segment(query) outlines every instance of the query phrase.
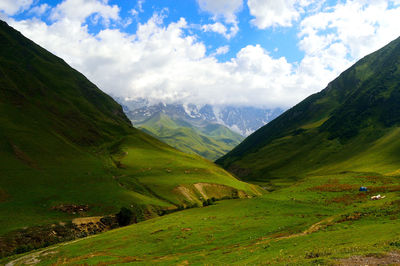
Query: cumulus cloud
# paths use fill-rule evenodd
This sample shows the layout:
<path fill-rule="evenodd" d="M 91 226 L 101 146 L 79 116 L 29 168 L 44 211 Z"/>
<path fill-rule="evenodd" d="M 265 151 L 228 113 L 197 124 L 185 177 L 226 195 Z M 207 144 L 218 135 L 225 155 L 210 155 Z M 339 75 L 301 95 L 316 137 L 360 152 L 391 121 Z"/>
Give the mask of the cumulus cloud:
<path fill-rule="evenodd" d="M 224 35 L 226 35 L 227 31 L 227 28 L 222 23 L 218 22 L 217 22 L 213 24 L 207 24 L 202 26 L 202 30 L 206 32 L 215 32 Z"/>
<path fill-rule="evenodd" d="M 295 5 L 300 1 L 296 0 L 283 0 L 279 1 L 273 0 L 248 0 L 248 4 L 249 10 L 251 15 L 256 17 L 250 21 L 260 29 L 264 29 L 268 27 L 275 26 L 292 26 L 292 21 L 298 19 L 300 15 L 299 11 Z"/>
<path fill-rule="evenodd" d="M 235 23 L 228 29 L 226 26 L 219 22 L 217 22 L 213 24 L 207 24 L 202 26 L 201 29 L 205 32 L 213 32 L 218 33 L 222 35 L 227 39 L 229 40 L 230 39 L 236 35 L 239 29 L 236 23 Z"/>
<path fill-rule="evenodd" d="M 205 104 L 255 105 L 273 107 L 289 107 L 310 94 L 322 89 L 334 78 L 354 61 L 385 44 L 400 34 L 397 21 L 400 16 L 400 7 L 388 9 L 387 1 L 347 1 L 314 13 L 304 18 L 299 25 L 299 46 L 305 54 L 301 61 L 292 63 L 287 61 L 284 57 L 276 58 L 259 45 L 249 45 L 243 48 L 231 59 L 226 62 L 219 62 L 215 56 L 227 53 L 230 47 L 224 44 L 208 56 L 207 46 L 190 30 L 188 22 L 183 18 L 168 24 L 164 23 L 165 12 L 157 13 L 144 23 L 138 24 L 137 31 L 132 35 L 117 29 L 106 28 L 97 33 L 89 33 L 86 19 L 96 14 L 101 21 L 120 22 L 118 7 L 112 6 L 105 1 L 84 1 L 91 4 L 76 14 L 69 14 L 69 2 L 82 0 L 67 0 L 51 10 L 54 21 L 49 24 L 38 19 L 18 20 L 9 19 L 9 23 L 28 37 L 64 59 L 94 82 L 104 91 L 117 96 L 130 98 L 143 97 L 155 101 L 192 103 Z M 224 28 L 214 30 L 225 34 L 229 31 L 224 24 Z M 308 1 L 304 1 L 298 5 L 305 5 Z"/>
<path fill-rule="evenodd" d="M 199 6 L 201 10 L 209 13 L 213 15 L 213 21 L 218 21 L 213 24 L 207 24 L 202 26 L 203 31 L 210 32 L 210 31 L 218 33 L 222 35 L 227 39 L 230 39 L 236 35 L 239 30 L 236 14 L 238 12 L 242 9 L 243 4 L 243 0 L 197 0 Z M 222 20 L 226 24 L 230 26 L 226 26 L 217 20 Z"/>
<path fill-rule="evenodd" d="M 130 35 L 122 32 L 117 29 L 105 29 L 94 35 L 88 33 L 87 27 L 78 22 L 65 19 L 60 20 L 50 25 L 38 20 L 12 21 L 12 25 L 37 42 L 51 51 L 64 58 L 73 66 L 81 71 L 102 88 L 105 92 L 124 97 L 141 97 L 148 98 L 158 101 L 173 102 L 177 101 L 197 103 L 257 105 L 263 104 L 271 106 L 286 106 L 294 102 L 304 95 L 289 91 L 295 87 L 296 79 L 293 73 L 293 67 L 283 58 L 275 59 L 270 56 L 268 52 L 259 46 L 247 46 L 240 50 L 236 57 L 226 63 L 220 63 L 215 57 L 206 55 L 206 46 L 195 37 L 184 33 L 188 26 L 187 22 L 183 18 L 166 26 L 163 25 L 163 18 L 161 14 L 156 14 L 144 24 L 139 24 L 136 34 Z M 222 54 L 228 51 L 229 47 L 224 46 L 217 49 L 216 54 Z"/>
<path fill-rule="evenodd" d="M 372 0 L 370 1 L 347 1 L 310 16 L 306 18 L 301 22 L 299 36 L 301 39 L 298 46 L 306 53 L 303 63 L 312 64 L 319 64 L 326 70 L 331 70 L 329 77 L 334 77 L 357 60 L 383 46 L 400 35 L 400 29 L 397 25 L 400 14 L 400 7 L 389 9 L 389 1 Z"/>
<path fill-rule="evenodd" d="M 223 46 L 222 46 L 216 49 L 215 53 L 211 54 L 214 56 L 216 55 L 220 55 L 227 54 L 229 51 L 229 46 L 227 45 Z"/>
<path fill-rule="evenodd" d="M 34 0 L 1 0 L 0 3 L 0 11 L 2 11 L 7 15 L 14 15 L 29 8 L 32 5 L 33 1 Z"/>
<path fill-rule="evenodd" d="M 65 19 L 73 20 L 82 23 L 91 15 L 97 15 L 96 20 L 102 18 L 107 25 L 110 20 L 119 20 L 119 7 L 116 5 L 111 6 L 107 4 L 107 1 L 91 0 L 66 0 L 59 4 L 53 9 L 51 13 L 50 18 L 54 21 Z"/>
<path fill-rule="evenodd" d="M 306 0 L 282 0 L 278 1 L 272 0 L 248 0 L 247 3 L 249 10 L 250 14 L 255 18 L 250 21 L 254 26 L 260 29 L 265 29 L 271 27 L 289 27 L 293 26 L 293 22 L 298 21 L 305 12 L 306 7 L 308 13 L 313 13 L 319 10 L 323 6 L 326 1 L 324 0 L 320 1 Z"/>
<path fill-rule="evenodd" d="M 38 6 L 36 6 L 30 9 L 29 12 L 31 14 L 38 15 L 36 16 L 41 16 L 45 13 L 50 9 L 50 6 L 48 4 L 44 3 L 45 4 L 42 4 Z"/>
<path fill-rule="evenodd" d="M 216 19 L 220 17 L 223 17 L 227 23 L 236 23 L 236 13 L 242 9 L 243 4 L 243 0 L 197 0 L 198 3 L 201 10 L 211 13 Z"/>

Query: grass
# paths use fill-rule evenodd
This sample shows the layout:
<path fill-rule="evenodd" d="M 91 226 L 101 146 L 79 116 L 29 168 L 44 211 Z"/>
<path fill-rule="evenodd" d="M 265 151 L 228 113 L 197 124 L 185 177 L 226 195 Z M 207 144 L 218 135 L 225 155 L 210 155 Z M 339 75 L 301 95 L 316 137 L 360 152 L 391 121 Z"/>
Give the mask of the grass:
<path fill-rule="evenodd" d="M 317 174 L 338 173 L 344 171 L 373 172 L 384 174 L 397 171 L 399 168 L 400 159 L 399 148 L 399 134 L 400 132 L 398 127 L 392 127 L 383 131 L 383 134 L 376 141 L 371 141 L 369 137 L 365 137 L 375 133 L 370 129 L 365 129 L 362 135 L 353 138 L 345 143 L 342 143 L 336 139 L 331 140 L 327 140 L 327 134 L 320 133 L 317 129 L 310 129 L 299 135 L 279 138 L 254 153 L 250 153 L 238 161 L 228 168 L 234 171 L 245 180 L 262 184 L 276 188 L 290 184 L 299 180 L 308 174 Z M 238 171 L 245 168 L 243 175 Z"/>
<path fill-rule="evenodd" d="M 296 184 L 256 198 L 223 201 L 211 206 L 178 212 L 112 231 L 73 243 L 59 246 L 51 249 L 52 253 L 37 257 L 43 265 L 65 262 L 73 264 L 121 263 L 126 262 L 173 264 L 187 263 L 194 264 L 225 264 L 229 263 L 250 264 L 268 263 L 275 264 L 326 264 L 333 263 L 339 259 L 359 255 L 363 256 L 374 254 L 382 256 L 390 251 L 400 251 L 396 245 L 400 231 L 399 220 L 400 210 L 399 191 L 385 192 L 386 199 L 378 201 L 369 200 L 369 194 L 362 194 L 362 200 L 355 198 L 351 203 L 331 200 L 345 195 L 351 198 L 359 194 L 358 186 L 365 185 L 369 188 L 398 185 L 399 177 L 390 177 L 374 176 L 370 173 L 349 173 L 340 175 L 310 176 Z"/>
<path fill-rule="evenodd" d="M 162 113 L 158 113 L 147 120 L 133 124 L 137 127 L 147 133 L 172 146 L 184 152 L 192 154 L 196 154 L 213 161 L 230 151 L 244 139 L 242 136 L 221 125 L 203 122 L 199 124 L 190 123 L 177 118 L 172 118 Z"/>
<path fill-rule="evenodd" d="M 70 67 L 62 60 L 27 39 L 4 22 L 0 21 L 0 220 L 0 236 L 25 227 L 54 224 L 81 216 L 97 216 L 115 214 L 121 207 L 138 206 L 150 209 L 151 216 L 156 216 L 161 209 L 172 208 L 201 202 L 199 194 L 194 188 L 190 187 L 197 199 L 189 200 L 176 190 L 177 186 L 193 186 L 197 183 L 209 183 L 224 184 L 232 194 L 240 190 L 249 195 L 253 195 L 258 193 L 252 186 L 239 181 L 227 172 L 199 156 L 185 154 L 134 128 L 117 103 L 78 72 Z M 69 214 L 53 209 L 62 204 L 89 205 L 89 210 L 83 213 Z"/>
<path fill-rule="evenodd" d="M 400 161 L 399 145 L 400 105 L 400 92 L 398 84 L 400 77 L 399 65 L 400 49 L 400 37 L 381 49 L 367 56 L 345 71 L 320 92 L 310 96 L 247 138 L 230 152 L 216 162 L 246 181 L 267 182 L 269 186 L 273 187 L 283 179 L 296 181 L 308 174 L 324 174 L 345 171 L 366 171 L 384 173 L 398 170 Z"/>
<path fill-rule="evenodd" d="M 120 207 L 135 204 L 157 206 L 164 208 L 182 204 L 184 199 L 179 193 L 174 193 L 174 188 L 180 185 L 200 183 L 209 183 L 220 184 L 244 191 L 250 195 L 254 194 L 250 185 L 239 181 L 220 168 L 208 161 L 198 156 L 185 154 L 170 147 L 142 133 L 137 132 L 124 138 L 119 144 L 125 156 L 111 155 L 114 160 L 119 160 L 124 168 L 117 168 L 105 150 L 101 150 L 95 155 L 89 152 L 79 152 L 66 145 L 50 145 L 62 151 L 60 157 L 56 156 L 51 160 L 45 158 L 52 155 L 43 152 L 39 155 L 32 155 L 26 148 L 23 153 L 35 160 L 37 168 L 31 167 L 19 159 L 12 153 L 1 153 L 4 164 L 0 167 L 1 178 L 0 183 L 4 200 L 1 202 L 0 215 L 0 234 L 26 226 L 51 223 L 74 218 L 78 215 L 66 214 L 50 209 L 61 204 L 88 204 L 90 209 L 86 216 L 92 216 L 116 213 Z M 17 145 L 25 148 L 25 145 Z"/>
<path fill-rule="evenodd" d="M 394 54 L 398 49 L 395 42 L 379 52 L 376 61 L 368 57 L 345 73 L 324 91 L 311 97 L 256 133 L 219 162 L 239 174 L 271 191 L 265 194 L 256 186 L 239 181 L 226 171 L 200 156 L 183 153 L 131 127 L 120 106 L 62 61 L 31 42 L 0 22 L 0 159 L 0 236 L 27 226 L 56 224 L 81 216 L 95 216 L 115 213 L 122 207 L 148 209 L 149 220 L 78 241 L 60 244 L 35 253 L 2 259 L 1 263 L 16 259 L 17 265 L 37 260 L 44 265 L 65 263 L 72 264 L 87 264 L 139 262 L 145 264 L 228 264 L 330 264 L 355 255 L 383 257 L 390 252 L 400 253 L 399 147 L 397 120 L 397 90 L 393 82 L 400 73 L 396 68 L 384 68 L 386 58 L 388 66 L 398 66 Z M 158 217 L 160 210 L 199 206 L 205 199 L 242 198 L 218 203 L 202 208 L 193 208 Z M 68 214 L 53 209 L 60 204 L 87 205 L 89 209 L 86 213 Z M 379 193 L 386 197 L 373 202 L 370 197 Z M 381 72 L 375 81 L 369 79 L 377 69 Z M 369 192 L 358 192 L 359 186 L 368 186 Z M 342 89 L 349 85 L 357 87 L 356 91 Z M 369 112 L 353 115 L 365 107 Z M 356 79 L 361 79 L 365 87 L 357 85 Z M 382 92 L 382 84 L 390 89 Z M 389 72 L 394 75 L 383 78 Z"/>

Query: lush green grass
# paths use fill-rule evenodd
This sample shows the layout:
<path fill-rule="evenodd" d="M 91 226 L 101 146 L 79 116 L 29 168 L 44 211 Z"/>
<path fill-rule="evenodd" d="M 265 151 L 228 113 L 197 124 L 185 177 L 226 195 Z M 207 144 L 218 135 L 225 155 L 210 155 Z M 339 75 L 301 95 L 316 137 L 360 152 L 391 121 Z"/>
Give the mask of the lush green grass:
<path fill-rule="evenodd" d="M 199 124 L 195 124 L 184 121 L 180 119 L 168 117 L 166 114 L 158 113 L 152 117 L 140 123 L 133 124 L 143 131 L 152 135 L 164 142 L 180 150 L 188 153 L 200 155 L 212 161 L 213 161 L 230 151 L 244 139 L 242 136 L 221 125 L 203 122 Z"/>
<path fill-rule="evenodd" d="M 329 173 L 347 171 L 370 171 L 382 173 L 386 173 L 399 170 L 400 160 L 399 137 L 400 113 L 400 38 L 376 52 L 362 59 L 329 84 L 326 89 L 309 97 L 268 124 L 250 136 L 228 154 L 216 162 L 245 180 L 260 182 L 275 183 L 283 179 L 295 181 L 311 173 Z"/>
<path fill-rule="evenodd" d="M 75 264 L 96 264 L 102 262 L 110 262 L 115 263 L 132 262 L 172 264 L 182 263 L 199 264 L 250 263 L 295 264 L 332 263 L 338 259 L 358 255 L 381 256 L 391 250 L 399 252 L 400 216 L 399 177 L 387 177 L 369 173 L 348 173 L 339 175 L 309 176 L 296 184 L 257 198 L 223 201 L 208 207 L 182 211 L 109 232 L 77 242 L 56 247 L 46 254 L 38 257 L 43 265 L 64 262 Z M 369 197 L 377 193 L 387 196 L 384 200 L 370 201 Z M 358 193 L 359 185 L 365 185 L 374 192 Z"/>
<path fill-rule="evenodd" d="M 138 133 L 125 137 L 120 144 L 127 156 L 113 155 L 112 158 L 120 160 L 124 168 L 117 168 L 105 151 L 100 151 L 97 156 L 89 152 L 78 152 L 65 145 L 56 145 L 46 142 L 51 147 L 56 149 L 59 153 L 32 155 L 25 149 L 24 153 L 35 160 L 36 167 L 32 167 L 22 162 L 11 152 L 1 153 L 2 160 L 0 186 L 2 192 L 0 214 L 1 233 L 26 226 L 51 223 L 78 217 L 75 215 L 69 215 L 50 209 L 61 204 L 88 204 L 91 210 L 84 215 L 100 215 L 116 213 L 120 207 L 134 204 L 164 207 L 172 207 L 183 204 L 186 200 L 181 194 L 173 191 L 175 187 L 186 184 L 205 183 L 222 184 L 246 192 L 250 195 L 254 194 L 251 185 L 238 181 L 222 169 L 210 162 L 198 156 L 185 154 L 170 147 L 142 133 Z M 47 138 L 48 142 L 55 139 Z M 17 147 L 26 147 L 24 144 Z M 51 154 L 55 157 L 50 160 Z"/>

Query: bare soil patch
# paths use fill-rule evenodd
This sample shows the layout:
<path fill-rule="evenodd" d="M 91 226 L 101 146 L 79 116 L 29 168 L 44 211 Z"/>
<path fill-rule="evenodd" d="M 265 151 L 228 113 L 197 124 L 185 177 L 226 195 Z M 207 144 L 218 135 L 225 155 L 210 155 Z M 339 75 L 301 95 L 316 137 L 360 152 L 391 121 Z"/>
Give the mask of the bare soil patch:
<path fill-rule="evenodd" d="M 373 254 L 365 256 L 353 256 L 349 258 L 343 259 L 338 260 L 338 265 L 346 266 L 355 265 L 370 265 L 368 266 L 375 265 L 400 265 L 400 253 L 396 252 L 389 252 L 391 253 L 383 254 Z"/>

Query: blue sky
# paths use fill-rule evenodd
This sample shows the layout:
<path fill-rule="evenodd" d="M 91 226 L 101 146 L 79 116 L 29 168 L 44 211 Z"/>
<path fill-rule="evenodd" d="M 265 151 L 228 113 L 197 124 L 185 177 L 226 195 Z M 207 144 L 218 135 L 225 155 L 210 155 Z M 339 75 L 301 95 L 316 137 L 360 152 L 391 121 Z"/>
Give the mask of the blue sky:
<path fill-rule="evenodd" d="M 288 108 L 309 95 L 322 89 L 334 78 L 357 60 L 379 48 L 400 35 L 400 0 L 343 0 L 339 1 L 283 0 L 65 0 L 1 0 L 0 5 L 0 17 L 28 37 L 65 60 L 88 77 L 104 91 L 116 96 L 131 98 L 143 97 L 155 101 L 226 105 L 239 105 Z"/>
<path fill-rule="evenodd" d="M 220 34 L 213 32 L 205 32 L 200 29 L 194 28 L 206 24 L 212 24 L 215 20 L 210 12 L 201 10 L 201 9 L 195 0 L 177 0 L 139 1 L 135 0 L 129 1 L 113 0 L 108 2 L 109 5 L 117 5 L 120 9 L 120 17 L 126 20 L 132 18 L 132 23 L 125 27 L 121 27 L 118 23 L 110 26 L 132 34 L 136 33 L 138 23 L 144 23 L 150 19 L 154 12 L 163 12 L 167 15 L 163 23 L 168 24 L 176 21 L 183 17 L 193 26 L 192 30 L 200 39 L 206 43 L 210 51 L 224 45 L 229 45 L 231 50 L 226 54 L 217 56 L 220 61 L 228 60 L 233 57 L 243 46 L 259 44 L 270 52 L 275 57 L 285 56 L 289 62 L 299 61 L 304 56 L 304 52 L 299 50 L 297 46 L 297 31 L 295 27 L 277 27 L 265 29 L 260 29 L 248 22 L 253 18 L 250 14 L 247 5 L 242 5 L 240 11 L 236 13 L 240 29 L 235 38 L 228 40 Z M 92 23 L 89 16 L 85 23 L 89 26 L 89 32 L 96 34 L 105 27 L 101 24 L 97 23 Z M 34 6 L 46 4 L 53 7 L 62 2 L 58 0 L 36 0 Z M 24 19 L 34 17 L 38 15 L 29 12 L 30 8 L 25 11 L 15 15 L 15 19 Z M 49 24 L 53 23 L 48 17 L 49 10 L 40 17 Z M 132 10 L 136 10 L 138 13 L 137 17 L 132 16 Z M 329 4 L 328 0 L 325 5 Z M 334 3 L 334 1 L 329 2 Z"/>

